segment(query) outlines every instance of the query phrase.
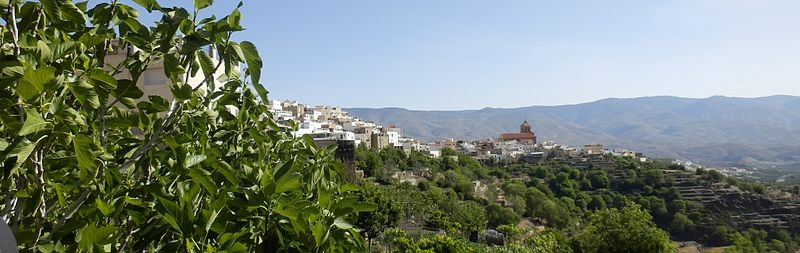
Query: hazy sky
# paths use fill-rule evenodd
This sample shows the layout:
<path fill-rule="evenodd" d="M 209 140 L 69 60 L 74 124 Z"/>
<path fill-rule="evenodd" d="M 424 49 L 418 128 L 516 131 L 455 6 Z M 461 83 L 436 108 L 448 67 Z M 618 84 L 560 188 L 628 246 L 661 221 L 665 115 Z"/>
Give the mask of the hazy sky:
<path fill-rule="evenodd" d="M 522 1 L 410 0 L 264 1 L 244 1 L 243 22 L 247 30 L 239 38 L 253 41 L 258 47 L 265 64 L 262 77 L 273 98 L 294 99 L 313 104 L 328 104 L 349 107 L 402 107 L 416 109 L 476 109 L 486 107 L 511 107 L 581 103 L 609 97 L 631 97 L 661 95 L 704 97 L 715 95 L 753 97 L 779 94 L 800 95 L 800 1 L 734 0 L 704 1 Z M 216 0 L 218 6 L 205 12 L 221 15 L 233 8 L 236 2 Z M 162 1 L 165 6 L 176 1 Z"/>

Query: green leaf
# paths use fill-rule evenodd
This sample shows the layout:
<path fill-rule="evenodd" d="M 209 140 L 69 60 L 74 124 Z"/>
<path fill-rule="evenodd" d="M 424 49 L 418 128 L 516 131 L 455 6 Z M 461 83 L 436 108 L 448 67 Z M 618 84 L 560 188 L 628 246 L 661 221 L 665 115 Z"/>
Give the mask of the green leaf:
<path fill-rule="evenodd" d="M 73 144 L 76 154 L 76 158 L 78 162 L 79 167 L 81 170 L 81 175 L 83 180 L 85 176 L 88 176 L 88 172 L 96 170 L 91 150 L 91 144 L 93 141 L 92 139 L 84 135 L 78 134 L 73 139 Z"/>
<path fill-rule="evenodd" d="M 85 46 L 89 47 L 93 47 L 105 42 L 105 37 L 90 33 L 85 33 L 80 37 L 79 41 L 83 43 Z"/>
<path fill-rule="evenodd" d="M 206 156 L 204 155 L 187 155 L 186 159 L 185 159 L 183 164 L 184 168 L 189 168 L 202 162 L 206 159 Z"/>
<path fill-rule="evenodd" d="M 260 84 L 253 84 L 252 86 L 256 91 L 259 95 L 259 97 L 261 100 L 262 101 L 268 101 L 268 97 L 266 96 L 270 93 Z"/>
<path fill-rule="evenodd" d="M 175 99 L 184 100 L 190 99 L 192 94 L 192 90 L 191 86 L 181 82 L 176 82 L 178 83 L 173 83 L 169 85 L 171 91 Z"/>
<path fill-rule="evenodd" d="M 109 73 L 103 70 L 99 69 L 94 69 L 88 73 L 88 77 L 92 80 L 98 82 L 106 84 L 105 86 L 109 87 L 110 88 L 116 88 L 118 83 L 116 79 L 112 77 Z"/>
<path fill-rule="evenodd" d="M 299 187 L 301 177 L 303 176 L 299 173 L 293 173 L 291 174 L 285 175 L 279 178 L 277 182 L 276 183 L 276 188 L 275 192 L 280 193 L 293 190 Z"/>
<path fill-rule="evenodd" d="M 213 75 L 214 69 L 214 65 L 213 60 L 206 52 L 202 50 L 198 52 L 198 59 L 200 63 L 201 68 L 204 74 L 204 78 L 206 76 Z"/>
<path fill-rule="evenodd" d="M 21 76 L 25 74 L 25 68 L 19 61 L 15 60 L 3 60 L 5 61 L 0 61 L 0 69 L 3 71 L 1 72 L 4 76 L 2 78 Z"/>
<path fill-rule="evenodd" d="M 338 217 L 347 215 L 353 212 L 355 206 L 357 201 L 358 201 L 358 197 L 352 196 L 348 196 L 350 197 L 345 197 L 339 201 L 334 205 L 335 209 L 334 211 L 334 215 Z"/>
<path fill-rule="evenodd" d="M 94 245 L 104 245 L 114 240 L 112 236 L 118 229 L 114 227 L 104 227 L 98 228 L 93 224 L 89 224 L 79 231 L 79 232 L 75 239 L 79 243 L 79 247 L 88 251 L 92 251 Z"/>
<path fill-rule="evenodd" d="M 9 144 L 6 140 L 2 139 L 0 139 L 0 151 L 5 151 L 6 149 L 9 145 Z"/>
<path fill-rule="evenodd" d="M 231 28 L 240 28 L 241 13 L 237 7 L 227 18 L 227 20 L 226 20 L 228 24 Z"/>
<path fill-rule="evenodd" d="M 314 226 L 312 229 L 312 232 L 317 245 L 321 244 L 322 241 L 326 231 L 325 226 L 322 221 L 318 221 Z"/>
<path fill-rule="evenodd" d="M 178 231 L 179 234 L 182 233 L 182 229 L 175 218 L 175 217 L 169 214 L 162 214 L 162 219 L 165 221 L 177 231 Z"/>
<path fill-rule="evenodd" d="M 163 60 L 164 72 L 167 77 L 171 80 L 171 84 L 184 80 L 180 77 L 186 72 L 178 57 L 178 56 L 171 54 L 167 54 L 163 56 Z"/>
<path fill-rule="evenodd" d="M 22 127 L 17 134 L 20 136 L 25 136 L 31 134 L 37 133 L 52 128 L 50 124 L 44 120 L 38 112 L 34 109 L 26 109 L 26 118 L 24 123 Z"/>
<path fill-rule="evenodd" d="M 135 3 L 145 8 L 148 12 L 152 12 L 155 9 L 159 9 L 161 8 L 157 1 L 155 0 L 133 0 Z"/>
<path fill-rule="evenodd" d="M 352 229 L 353 227 L 353 225 L 349 223 L 340 217 L 334 220 L 334 225 L 339 228 L 347 230 L 348 229 Z"/>
<path fill-rule="evenodd" d="M 45 137 L 41 138 L 35 142 L 31 142 L 26 144 L 20 143 L 20 146 L 17 146 L 12 152 L 17 158 L 16 164 L 15 167 L 20 167 L 24 162 L 28 160 L 28 158 L 38 144 L 39 140 L 40 140 Z"/>
<path fill-rule="evenodd" d="M 63 206 L 66 206 L 66 197 L 64 196 L 64 192 L 63 185 L 59 184 L 52 184 L 52 185 L 56 192 L 57 200 L 58 198 L 58 203 Z"/>
<path fill-rule="evenodd" d="M 247 70 L 250 74 L 253 85 L 260 84 L 260 73 L 262 66 L 262 61 L 256 48 L 254 44 L 248 41 L 243 41 L 240 46 L 243 54 L 244 54 L 244 59 L 247 66 Z"/>
<path fill-rule="evenodd" d="M 96 198 L 95 200 L 95 204 L 96 204 L 98 209 L 102 212 L 104 216 L 108 217 L 114 213 L 115 209 L 116 208 L 112 205 L 105 202 L 99 198 Z"/>
<path fill-rule="evenodd" d="M 339 191 L 343 193 L 345 193 L 353 191 L 357 191 L 359 190 L 358 186 L 350 183 L 345 183 L 339 187 Z"/>
<path fill-rule="evenodd" d="M 47 243 L 49 244 L 42 244 L 37 246 L 37 248 L 40 252 L 47 253 L 51 253 L 56 251 L 56 246 L 53 244 L 51 243 Z M 1 2 L 6 0 L 0 0 L 0 6 L 2 6 Z"/>
<path fill-rule="evenodd" d="M 53 60 L 53 55 L 49 46 L 43 41 L 39 40 L 35 49 L 35 53 L 38 54 L 39 59 L 48 62 Z"/>
<path fill-rule="evenodd" d="M 280 204 L 273 210 L 277 213 L 283 216 L 293 220 L 297 218 L 298 217 L 298 213 L 296 209 L 292 206 L 282 205 L 284 204 Z"/>
<path fill-rule="evenodd" d="M 210 230 L 218 216 L 220 212 L 219 210 L 214 210 L 206 222 L 205 230 L 206 232 L 210 231 Z"/>
<path fill-rule="evenodd" d="M 119 81 L 118 79 L 116 89 L 112 91 L 112 95 L 119 98 L 124 97 L 136 99 L 141 98 L 144 94 L 142 90 L 134 83 L 131 80 L 125 79 Z"/>
<path fill-rule="evenodd" d="M 184 232 L 188 232 L 192 225 L 188 221 L 188 215 L 176 202 L 168 200 L 164 198 L 159 198 L 159 202 L 164 208 L 167 214 L 162 214 L 162 216 L 171 225 L 177 230 L 182 233 Z"/>
<path fill-rule="evenodd" d="M 224 161 L 223 161 L 216 157 L 213 158 L 206 161 L 210 163 L 212 167 L 216 169 L 216 171 L 223 175 L 226 179 L 234 185 L 239 185 L 240 181 L 236 175 L 231 165 Z"/>
<path fill-rule="evenodd" d="M 282 162 L 275 166 L 279 169 L 273 173 L 275 179 L 276 178 L 280 178 L 284 175 L 291 170 L 292 166 L 294 163 L 294 159 L 290 159 Z"/>
<path fill-rule="evenodd" d="M 197 50 L 203 47 L 213 43 L 208 37 L 208 32 L 204 31 L 199 31 L 183 38 L 182 52 L 188 54 Z"/>
<path fill-rule="evenodd" d="M 73 94 L 83 106 L 88 107 L 94 109 L 99 108 L 100 104 L 98 96 L 94 88 L 90 84 L 83 80 L 80 81 L 68 83 L 67 86 Z"/>
<path fill-rule="evenodd" d="M 26 66 L 22 81 L 21 81 L 17 87 L 17 92 L 22 99 L 27 101 L 34 97 L 38 96 L 44 89 L 44 85 L 49 82 L 53 81 L 55 78 L 54 74 L 55 68 L 47 66 L 38 69 L 34 69 L 30 66 Z"/>
<path fill-rule="evenodd" d="M 80 44 L 74 41 L 66 41 L 59 43 L 55 43 L 55 42 L 50 44 L 50 48 L 52 49 L 52 57 L 54 60 L 58 60 L 72 52 L 75 48 L 79 46 Z"/>
<path fill-rule="evenodd" d="M 200 10 L 208 7 L 212 5 L 213 4 L 213 0 L 194 0 L 194 4 L 195 10 Z"/>
<path fill-rule="evenodd" d="M 60 4 L 59 9 L 62 15 L 61 16 L 67 20 L 75 24 L 85 25 L 86 20 L 83 12 L 70 0 L 59 0 Z"/>
<path fill-rule="evenodd" d="M 194 181 L 201 184 L 208 192 L 213 193 L 217 193 L 217 188 L 211 177 L 210 178 L 211 173 L 198 167 L 191 169 L 188 174 Z"/>
<path fill-rule="evenodd" d="M 330 202 L 331 196 L 331 194 L 327 191 L 320 187 L 320 188 L 317 189 L 318 193 L 318 201 L 320 206 L 323 207 L 327 208 Z"/>
<path fill-rule="evenodd" d="M 124 202 L 135 206 L 143 207 L 148 208 L 152 207 L 152 203 L 150 202 L 145 203 L 144 201 L 138 198 L 133 198 L 125 196 L 124 198 Z"/>

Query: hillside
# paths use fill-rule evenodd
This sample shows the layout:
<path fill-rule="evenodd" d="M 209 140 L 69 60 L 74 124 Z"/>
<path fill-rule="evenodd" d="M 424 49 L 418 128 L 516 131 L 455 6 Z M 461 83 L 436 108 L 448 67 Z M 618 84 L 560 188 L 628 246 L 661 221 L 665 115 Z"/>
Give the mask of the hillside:
<path fill-rule="evenodd" d="M 611 148 L 627 148 L 641 151 L 650 156 L 686 159 L 711 165 L 750 164 L 788 165 L 797 161 L 796 150 L 800 150 L 800 97 L 790 96 L 775 96 L 756 98 L 735 98 L 718 96 L 700 99 L 661 96 L 625 99 L 612 98 L 583 104 L 558 106 L 535 106 L 519 108 L 486 108 L 479 110 L 441 111 L 420 111 L 397 108 L 353 108 L 345 109 L 352 115 L 386 125 L 393 124 L 403 127 L 405 134 L 424 140 L 432 140 L 448 137 L 465 140 L 495 138 L 502 132 L 517 131 L 521 121 L 526 119 L 531 122 L 540 141 L 552 140 L 571 145 L 581 145 L 589 143 L 602 143 Z"/>

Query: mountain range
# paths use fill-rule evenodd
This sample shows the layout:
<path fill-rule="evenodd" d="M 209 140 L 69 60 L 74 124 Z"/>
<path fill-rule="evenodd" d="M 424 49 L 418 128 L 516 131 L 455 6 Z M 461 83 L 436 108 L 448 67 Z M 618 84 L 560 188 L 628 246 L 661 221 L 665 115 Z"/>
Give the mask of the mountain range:
<path fill-rule="evenodd" d="M 643 152 L 648 156 L 689 160 L 712 166 L 725 166 L 737 164 L 778 165 L 795 164 L 800 158 L 800 96 L 776 96 L 753 98 L 741 98 L 718 96 L 700 99 L 665 96 L 620 99 L 612 98 L 582 104 L 553 106 L 535 106 L 516 108 L 486 108 L 478 110 L 436 111 L 411 110 L 400 108 L 350 108 L 344 109 L 354 116 L 384 125 L 396 125 L 403 128 L 404 134 L 421 140 L 432 141 L 443 138 L 453 138 L 459 140 L 474 140 L 498 137 L 503 132 L 519 132 L 519 126 L 525 119 L 531 124 L 540 142 L 550 140 L 573 146 L 596 143 L 604 144 L 607 148 L 630 149 Z"/>

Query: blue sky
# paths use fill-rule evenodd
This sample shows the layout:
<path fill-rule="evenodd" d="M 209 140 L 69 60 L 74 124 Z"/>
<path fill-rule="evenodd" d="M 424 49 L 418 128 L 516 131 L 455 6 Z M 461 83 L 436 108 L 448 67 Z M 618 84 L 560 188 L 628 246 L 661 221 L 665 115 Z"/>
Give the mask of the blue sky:
<path fill-rule="evenodd" d="M 271 1 L 243 1 L 243 23 L 248 30 L 240 34 L 239 38 L 253 41 L 258 47 L 265 64 L 262 77 L 273 98 L 294 99 L 313 104 L 328 104 L 349 107 L 401 107 L 415 109 L 476 109 L 486 107 L 514 107 L 581 103 L 611 97 L 632 97 L 662 95 L 689 97 L 706 97 L 716 95 L 751 97 L 781 94 L 800 95 L 800 1 L 755 0 L 751 1 L 722 0 L 650 1 L 530 1 L 408 0 L 398 1 L 352 0 L 328 1 Z M 218 0 L 216 6 L 204 13 L 223 15 L 238 2 Z M 163 5 L 192 3 L 188 1 L 161 1 Z"/>

